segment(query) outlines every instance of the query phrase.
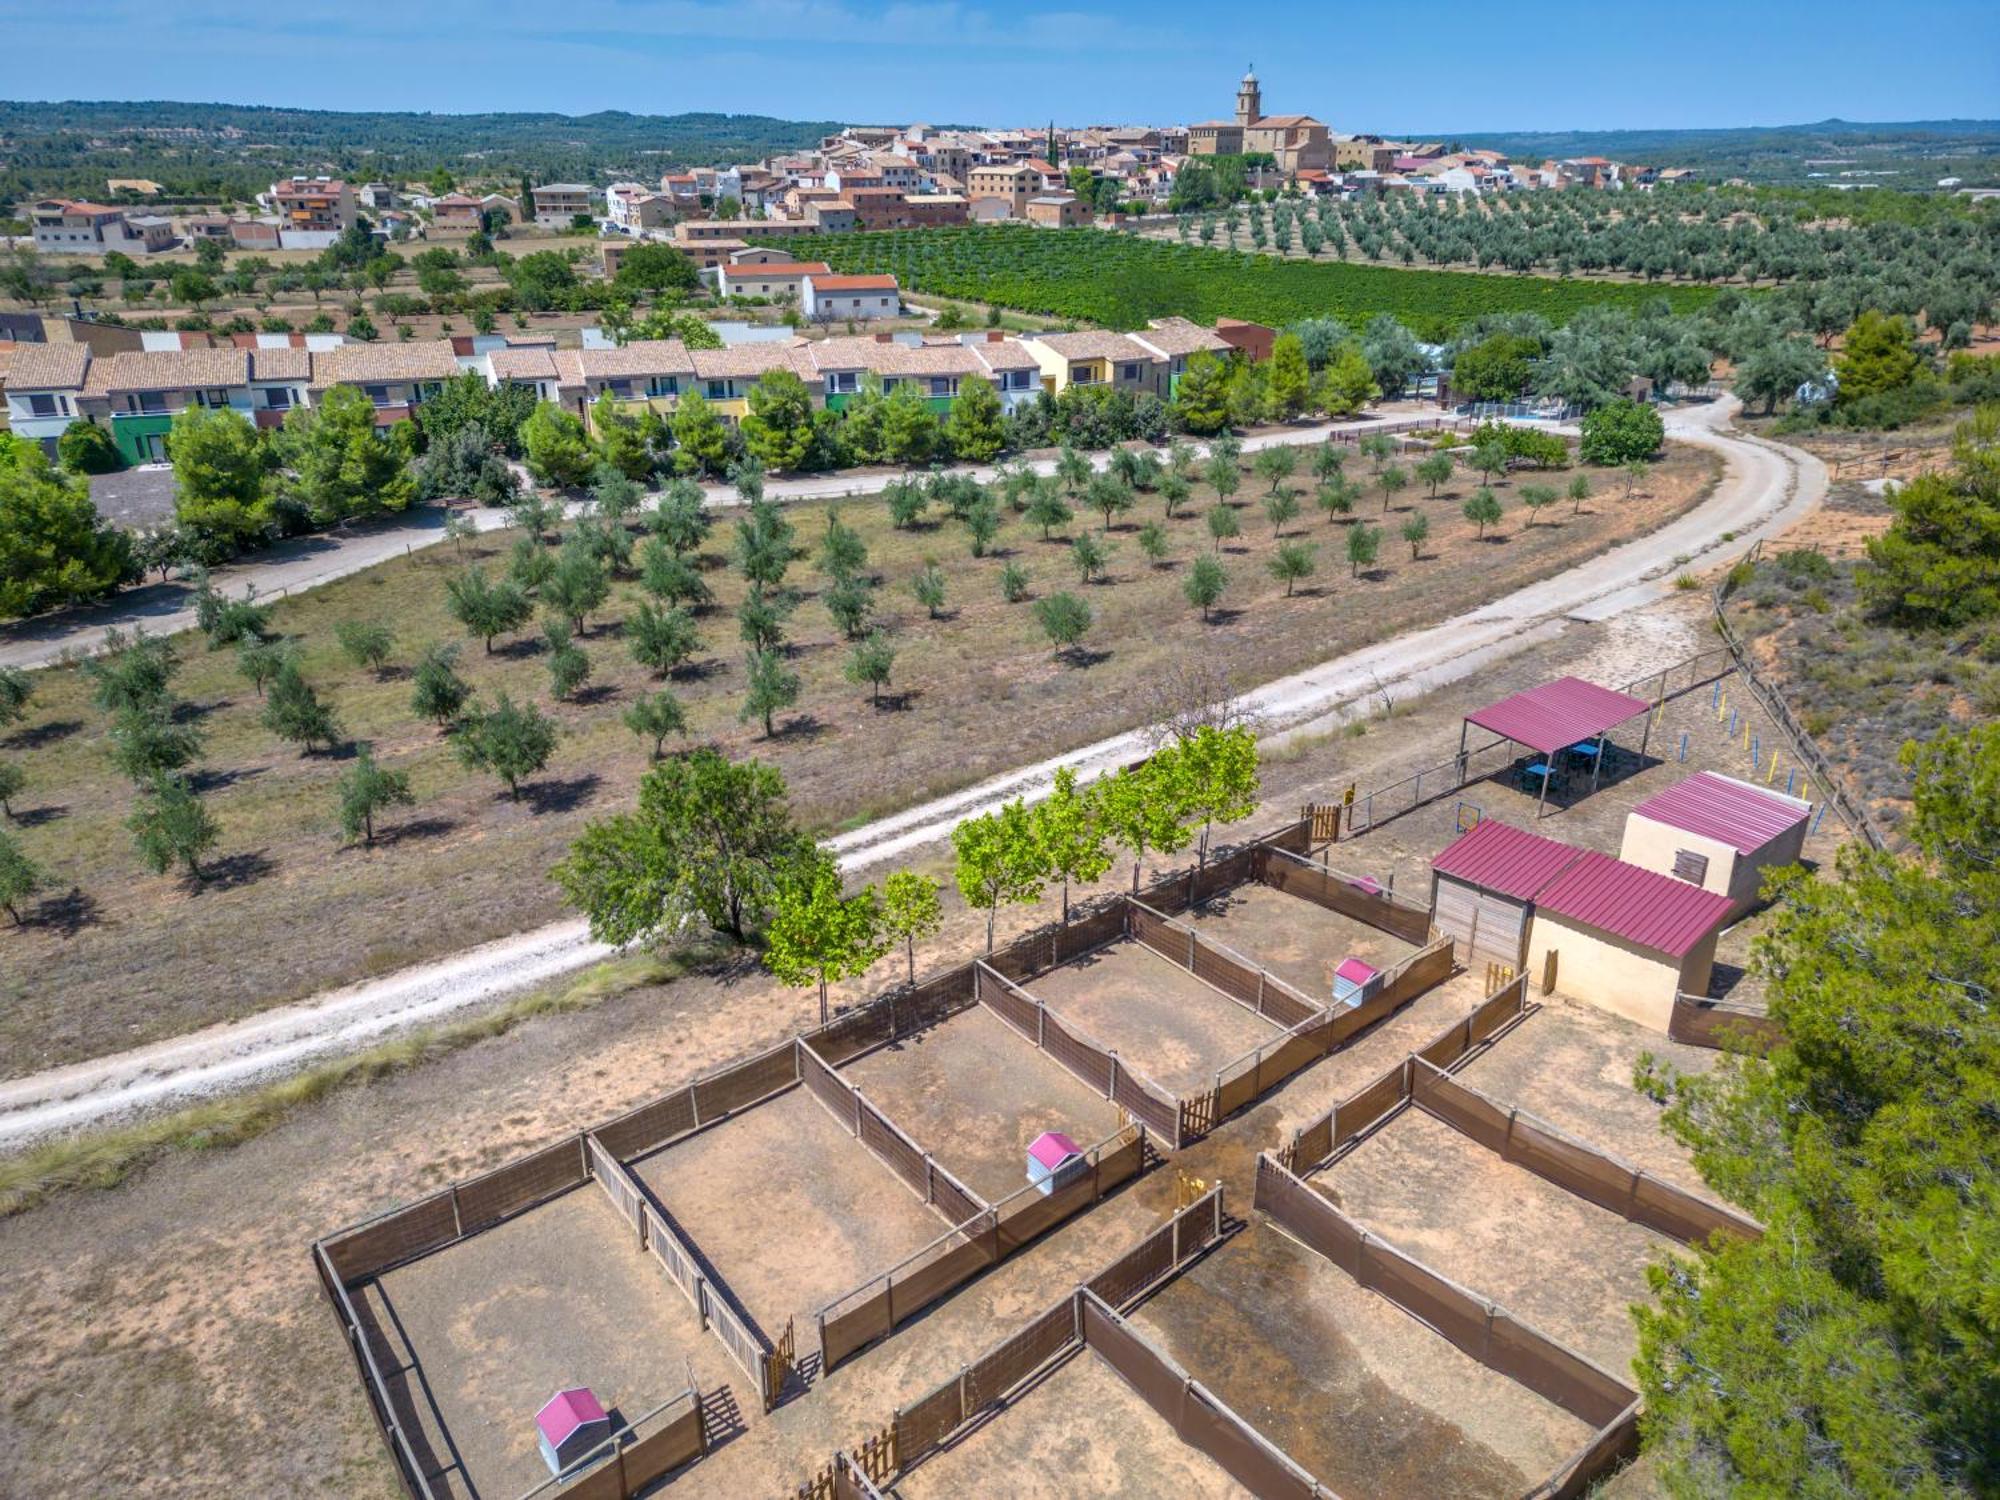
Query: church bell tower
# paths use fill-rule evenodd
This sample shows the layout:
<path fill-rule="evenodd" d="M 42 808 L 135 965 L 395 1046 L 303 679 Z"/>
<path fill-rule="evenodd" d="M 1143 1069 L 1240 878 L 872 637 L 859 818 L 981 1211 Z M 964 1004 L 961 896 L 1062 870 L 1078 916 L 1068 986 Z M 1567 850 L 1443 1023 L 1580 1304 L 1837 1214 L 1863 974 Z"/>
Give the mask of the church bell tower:
<path fill-rule="evenodd" d="M 1261 117 L 1261 95 L 1260 86 L 1253 70 L 1247 70 L 1239 86 L 1236 104 L 1236 117 L 1238 125 L 1247 127 L 1255 124 Z"/>

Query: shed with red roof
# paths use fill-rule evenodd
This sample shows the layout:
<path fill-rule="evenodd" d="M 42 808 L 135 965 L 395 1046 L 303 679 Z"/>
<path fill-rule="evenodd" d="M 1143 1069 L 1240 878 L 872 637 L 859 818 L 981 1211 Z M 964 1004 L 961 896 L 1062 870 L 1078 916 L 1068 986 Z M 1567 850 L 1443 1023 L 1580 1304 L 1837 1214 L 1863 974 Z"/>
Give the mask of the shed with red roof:
<path fill-rule="evenodd" d="M 1455 943 L 1459 961 L 1469 966 L 1495 962 L 1519 973 L 1524 965 L 1530 924 L 1537 893 L 1584 854 L 1577 846 L 1547 838 L 1494 819 L 1484 819 L 1442 851 L 1433 859 L 1432 926 Z"/>
<path fill-rule="evenodd" d="M 1620 854 L 1622 860 L 1729 897 L 1735 917 L 1758 903 L 1764 872 L 1800 861 L 1812 811 L 1811 802 L 1718 773 L 1703 771 L 1639 803 L 1627 816 Z"/>
<path fill-rule="evenodd" d="M 1056 1130 L 1040 1133 L 1029 1145 L 1027 1155 L 1027 1180 L 1045 1196 L 1077 1179 L 1087 1170 L 1088 1162 L 1081 1146 L 1067 1134 Z"/>
<path fill-rule="evenodd" d="M 1677 993 L 1705 994 L 1710 982 L 1717 940 L 1732 911 L 1731 898 L 1594 851 L 1585 851 L 1536 893 L 1528 949 L 1528 972 L 1538 978 L 1544 991 L 1557 991 L 1661 1031 L 1668 1030 Z"/>

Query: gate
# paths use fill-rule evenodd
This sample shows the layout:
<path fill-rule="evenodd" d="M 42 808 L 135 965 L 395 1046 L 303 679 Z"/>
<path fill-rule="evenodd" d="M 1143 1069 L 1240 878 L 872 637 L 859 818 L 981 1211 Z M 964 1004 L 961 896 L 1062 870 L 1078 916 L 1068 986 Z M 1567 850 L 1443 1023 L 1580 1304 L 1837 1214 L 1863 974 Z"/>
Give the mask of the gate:
<path fill-rule="evenodd" d="M 771 1352 L 764 1356 L 764 1404 L 767 1411 L 779 1403 L 790 1375 L 795 1366 L 795 1351 L 796 1343 L 795 1320 L 789 1318 L 784 1330 L 775 1342 Z"/>

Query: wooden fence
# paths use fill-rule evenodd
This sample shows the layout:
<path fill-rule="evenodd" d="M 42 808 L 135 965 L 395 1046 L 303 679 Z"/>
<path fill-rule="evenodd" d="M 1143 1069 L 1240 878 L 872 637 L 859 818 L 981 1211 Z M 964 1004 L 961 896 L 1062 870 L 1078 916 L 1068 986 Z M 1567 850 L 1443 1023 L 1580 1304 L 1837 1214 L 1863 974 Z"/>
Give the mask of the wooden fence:
<path fill-rule="evenodd" d="M 1462 1287 L 1368 1231 L 1266 1153 L 1259 1154 L 1254 1206 L 1366 1288 L 1377 1291 L 1480 1363 L 1509 1377 L 1600 1430 L 1621 1420 L 1637 1399 L 1637 1392 L 1602 1367 L 1517 1318 L 1501 1306 Z"/>
<path fill-rule="evenodd" d="M 1726 1001 L 1677 993 L 1670 1017 L 1668 1033 L 1671 1038 L 1684 1044 L 1720 1050 L 1743 1049 L 1764 1055 L 1785 1038 L 1781 1024 L 1764 1012 L 1730 1004 Z"/>
<path fill-rule="evenodd" d="M 1420 946 L 1430 938 L 1431 916 L 1429 909 L 1411 904 L 1361 878 L 1339 872 L 1282 849 L 1259 848 L 1251 874 L 1259 882 Z"/>
<path fill-rule="evenodd" d="M 863 1092 L 826 1063 L 808 1043 L 798 1041 L 800 1075 L 809 1090 L 850 1135 L 879 1158 L 924 1203 L 939 1213 L 948 1225 L 959 1226 L 991 1206 L 936 1161 L 934 1157 L 865 1097 Z"/>
<path fill-rule="evenodd" d="M 1207 985 L 1281 1027 L 1291 1028 L 1320 1015 L 1323 1008 L 1289 983 L 1194 928 L 1150 908 L 1134 898 L 1125 899 L 1126 936 L 1182 968 Z"/>
<path fill-rule="evenodd" d="M 969 1279 L 1004 1260 L 1056 1226 L 1077 1215 L 1144 1170 L 1148 1156 L 1146 1130 L 1142 1125 L 1123 1128 L 1085 1152 L 1086 1172 L 1045 1195 L 1037 1185 L 1028 1185 L 972 1216 L 902 1262 L 827 1303 L 816 1315 L 824 1371 L 832 1368 L 882 1338 Z"/>
<path fill-rule="evenodd" d="M 1686 1244 L 1697 1244 L 1718 1233 L 1746 1239 L 1761 1238 L 1762 1227 L 1746 1216 L 1665 1181 L 1573 1137 L 1523 1111 L 1508 1106 L 1463 1083 L 1419 1056 L 1413 1063 L 1410 1102 L 1484 1148 L 1583 1199 Z"/>
<path fill-rule="evenodd" d="M 521 1500 L 630 1500 L 651 1488 L 675 1470 L 705 1455 L 709 1448 L 701 1399 L 690 1374 L 688 1388 L 615 1434 L 563 1475 L 554 1477 L 528 1492 Z"/>
<path fill-rule="evenodd" d="M 1523 974 L 1494 992 L 1465 1017 L 1446 1026 L 1424 1046 L 1336 1104 L 1325 1113 L 1294 1132 L 1278 1158 L 1291 1171 L 1310 1171 L 1326 1163 L 1337 1151 L 1404 1106 L 1411 1097 L 1415 1058 L 1421 1058 L 1438 1068 L 1448 1070 L 1476 1048 L 1526 1012 L 1527 979 Z"/>

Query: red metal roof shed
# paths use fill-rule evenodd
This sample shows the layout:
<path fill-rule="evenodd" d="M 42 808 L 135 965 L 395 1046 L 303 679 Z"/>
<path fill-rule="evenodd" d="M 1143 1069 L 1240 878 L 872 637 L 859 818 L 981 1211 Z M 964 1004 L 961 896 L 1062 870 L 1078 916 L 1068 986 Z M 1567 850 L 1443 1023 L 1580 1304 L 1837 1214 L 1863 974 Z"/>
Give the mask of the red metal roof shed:
<path fill-rule="evenodd" d="M 1547 754 L 1587 741 L 1650 709 L 1649 701 L 1567 675 L 1496 702 L 1465 716 L 1466 722 L 1476 724 L 1507 739 Z"/>
<path fill-rule="evenodd" d="M 1493 819 L 1485 819 L 1433 857 L 1433 872 L 1517 900 L 1530 900 L 1586 852 L 1576 846 L 1550 839 Z"/>
<path fill-rule="evenodd" d="M 1809 802 L 1705 770 L 1639 803 L 1632 811 L 1636 815 L 1733 846 L 1741 854 L 1752 854 L 1807 819 L 1813 810 Z"/>
<path fill-rule="evenodd" d="M 1618 860 L 1596 851 L 1587 851 L 1537 895 L 1538 913 L 1567 917 L 1673 957 L 1683 957 L 1727 918 L 1733 906 L 1729 897 Z"/>

